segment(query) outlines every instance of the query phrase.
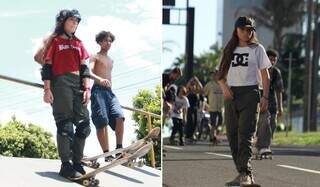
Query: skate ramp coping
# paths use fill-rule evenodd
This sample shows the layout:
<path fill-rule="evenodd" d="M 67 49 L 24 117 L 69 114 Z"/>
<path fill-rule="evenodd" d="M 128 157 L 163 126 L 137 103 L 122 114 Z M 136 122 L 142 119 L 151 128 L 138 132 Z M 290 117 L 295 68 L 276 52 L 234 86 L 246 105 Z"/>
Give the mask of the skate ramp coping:
<path fill-rule="evenodd" d="M 20 187 L 30 186 L 35 187 L 73 187 L 80 186 L 82 185 L 70 181 L 58 175 L 60 168 L 60 160 L 37 159 L 33 158 L 4 157 L 0 156 L 0 170 L 1 186 Z M 120 165 L 100 173 L 95 177 L 100 181 L 99 187 L 113 186 L 116 187 L 118 186 L 135 187 L 162 187 L 162 178 L 161 171 L 147 166 L 132 168 L 130 168 Z M 88 171 L 92 170 L 92 168 L 84 168 Z"/>

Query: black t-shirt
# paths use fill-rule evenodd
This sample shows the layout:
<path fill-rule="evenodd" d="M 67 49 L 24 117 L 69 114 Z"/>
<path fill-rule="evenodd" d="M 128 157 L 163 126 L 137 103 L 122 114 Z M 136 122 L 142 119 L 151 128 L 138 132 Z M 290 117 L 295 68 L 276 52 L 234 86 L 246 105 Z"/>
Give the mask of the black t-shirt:
<path fill-rule="evenodd" d="M 162 87 L 165 88 L 165 87 L 170 85 L 172 82 L 169 77 L 170 74 L 168 73 L 163 73 L 162 76 Z"/>
<path fill-rule="evenodd" d="M 272 70 L 270 77 L 270 81 L 269 98 L 269 104 L 268 108 L 270 113 L 272 114 L 276 114 L 278 108 L 277 107 L 276 93 L 279 92 L 283 92 L 284 90 L 283 82 L 280 70 L 276 67 L 273 67 Z"/>
<path fill-rule="evenodd" d="M 193 93 L 189 93 L 187 96 L 189 102 L 190 108 L 194 109 L 198 108 L 199 104 L 199 96 L 197 94 Z"/>
<path fill-rule="evenodd" d="M 172 103 L 175 101 L 176 95 L 176 91 L 172 86 L 171 88 L 166 90 L 165 93 L 164 98 L 163 96 L 164 101 L 166 101 Z"/>

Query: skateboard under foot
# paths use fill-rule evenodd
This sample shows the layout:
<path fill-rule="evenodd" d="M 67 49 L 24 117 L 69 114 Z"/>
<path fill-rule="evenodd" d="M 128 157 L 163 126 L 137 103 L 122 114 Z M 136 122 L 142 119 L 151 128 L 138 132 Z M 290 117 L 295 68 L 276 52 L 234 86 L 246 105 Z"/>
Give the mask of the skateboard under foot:
<path fill-rule="evenodd" d="M 159 127 L 152 129 L 146 137 L 140 140 L 125 148 L 120 149 L 89 158 L 83 158 L 82 163 L 86 166 L 94 168 L 94 170 L 78 178 L 70 179 L 71 180 L 81 184 L 84 186 L 99 186 L 99 180 L 94 178 L 98 173 L 103 172 L 113 167 L 120 165 L 125 165 L 131 168 L 138 166 L 142 167 L 144 164 L 143 160 L 137 160 L 145 155 L 150 151 L 154 144 L 152 139 L 157 138 L 160 133 L 160 128 Z M 113 160 L 104 165 L 100 165 L 100 164 L 97 160 L 104 157 L 115 154 L 119 155 Z"/>

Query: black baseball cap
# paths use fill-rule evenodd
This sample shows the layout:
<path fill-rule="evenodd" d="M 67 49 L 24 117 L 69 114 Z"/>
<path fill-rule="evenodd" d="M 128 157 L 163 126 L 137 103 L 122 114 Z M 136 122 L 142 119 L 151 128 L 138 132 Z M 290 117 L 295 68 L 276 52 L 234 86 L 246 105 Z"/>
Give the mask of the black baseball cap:
<path fill-rule="evenodd" d="M 239 27 L 242 28 L 246 27 L 248 28 L 252 28 L 255 32 L 255 24 L 253 19 L 249 17 L 245 16 L 241 16 L 236 20 L 235 24 L 235 28 Z"/>

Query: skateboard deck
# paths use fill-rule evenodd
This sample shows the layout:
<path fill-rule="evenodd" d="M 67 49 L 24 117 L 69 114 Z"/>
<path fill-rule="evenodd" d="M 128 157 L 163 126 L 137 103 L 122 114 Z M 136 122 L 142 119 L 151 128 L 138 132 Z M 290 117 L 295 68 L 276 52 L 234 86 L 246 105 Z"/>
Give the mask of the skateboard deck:
<path fill-rule="evenodd" d="M 96 169 L 78 178 L 69 179 L 71 180 L 79 183 L 83 185 L 84 186 L 96 186 L 99 184 L 99 180 L 95 179 L 95 177 L 98 173 L 103 172 L 111 168 L 122 164 L 129 163 L 128 167 L 134 167 L 134 160 L 143 156 L 147 154 L 152 147 L 153 146 L 153 142 L 149 142 L 144 145 L 145 146 L 140 147 L 137 151 L 131 154 L 132 153 L 124 153 L 116 159 L 112 161 L 108 164 L 99 168 Z"/>
<path fill-rule="evenodd" d="M 94 178 L 98 173 L 103 172 L 113 167 L 123 164 L 127 163 L 127 166 L 133 168 L 136 164 L 136 160 L 141 157 L 142 157 L 148 153 L 151 149 L 152 148 L 154 143 L 153 143 L 152 139 L 157 137 L 160 133 L 160 128 L 158 127 L 151 130 L 146 137 L 140 140 L 125 148 L 120 149 L 96 156 L 83 159 L 84 165 L 89 166 L 87 167 L 95 168 L 94 170 L 78 178 L 70 179 L 71 180 L 81 184 L 84 186 L 96 186 L 99 184 L 99 180 Z M 107 164 L 100 167 L 100 165 L 97 161 L 97 159 L 110 155 L 114 155 L 112 154 L 121 154 L 118 156 L 113 160 Z M 92 164 L 99 164 L 98 167 L 93 167 Z M 138 166 L 142 166 L 142 162 L 139 162 Z M 91 161 L 91 166 L 88 162 L 90 163 Z"/>
<path fill-rule="evenodd" d="M 268 151 L 260 153 L 259 151 L 255 150 L 254 152 L 253 150 L 252 159 L 257 160 L 269 159 L 271 160 L 273 159 L 273 155 L 272 151 Z"/>
<path fill-rule="evenodd" d="M 90 157 L 86 157 L 81 160 L 84 162 L 91 161 L 95 161 L 100 158 L 125 152 L 129 152 L 133 153 L 134 152 L 139 148 L 147 141 L 154 138 L 158 137 L 159 134 L 161 129 L 159 127 L 155 127 L 157 128 L 154 128 L 149 132 L 147 136 L 142 139 L 141 139 L 136 142 L 125 148 L 116 149 L 116 150 L 109 152 L 104 153 L 96 156 Z"/>

